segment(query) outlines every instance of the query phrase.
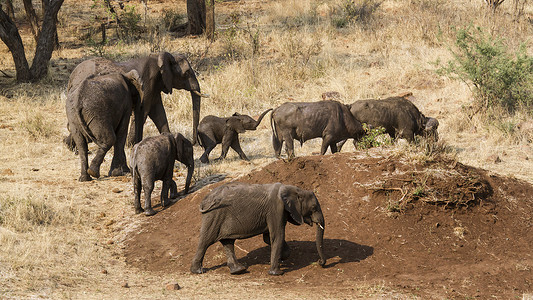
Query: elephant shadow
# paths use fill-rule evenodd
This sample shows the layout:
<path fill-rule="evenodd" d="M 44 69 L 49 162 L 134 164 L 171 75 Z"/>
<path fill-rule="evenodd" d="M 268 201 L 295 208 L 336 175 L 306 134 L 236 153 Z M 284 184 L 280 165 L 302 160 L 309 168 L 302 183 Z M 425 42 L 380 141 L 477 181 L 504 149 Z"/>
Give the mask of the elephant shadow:
<path fill-rule="evenodd" d="M 327 260 L 327 262 L 324 268 L 330 268 L 340 264 L 352 263 L 361 261 L 373 255 L 374 247 L 358 244 L 347 240 L 339 239 L 324 239 L 324 250 Z M 281 262 L 281 269 L 286 273 L 298 270 L 303 268 L 318 261 L 318 256 L 315 241 L 289 241 L 288 244 L 291 250 L 289 258 Z M 245 256 L 238 260 L 242 263 L 247 267 L 259 264 L 266 265 L 270 265 L 270 246 L 266 245 L 265 246 L 251 251 Z M 226 265 L 225 263 L 220 265 L 214 266 L 208 269 L 217 269 Z"/>

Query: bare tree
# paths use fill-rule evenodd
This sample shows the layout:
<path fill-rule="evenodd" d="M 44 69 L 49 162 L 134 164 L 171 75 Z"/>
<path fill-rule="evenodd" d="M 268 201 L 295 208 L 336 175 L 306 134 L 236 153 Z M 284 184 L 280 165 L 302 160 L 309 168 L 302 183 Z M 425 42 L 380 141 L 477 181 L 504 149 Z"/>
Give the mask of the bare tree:
<path fill-rule="evenodd" d="M 65 0 L 43 0 L 43 19 L 38 38 L 34 56 L 31 67 L 29 67 L 24 48 L 17 26 L 11 18 L 0 7 L 0 39 L 5 43 L 12 55 L 16 70 L 16 77 L 18 82 L 33 82 L 42 78 L 48 71 L 48 63 L 51 57 L 57 35 L 57 17 L 59 10 Z"/>
<path fill-rule="evenodd" d="M 214 35 L 215 22 L 214 17 L 214 0 L 187 0 L 187 16 L 188 14 L 187 33 L 190 34 L 201 34 L 205 32 L 209 39 L 213 39 Z"/>

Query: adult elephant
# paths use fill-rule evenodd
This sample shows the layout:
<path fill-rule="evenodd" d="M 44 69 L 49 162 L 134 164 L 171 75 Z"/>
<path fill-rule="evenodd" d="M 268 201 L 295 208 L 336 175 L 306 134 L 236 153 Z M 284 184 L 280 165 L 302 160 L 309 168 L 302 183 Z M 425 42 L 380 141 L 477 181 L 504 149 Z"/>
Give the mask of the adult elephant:
<path fill-rule="evenodd" d="M 126 157 L 124 151 L 130 117 L 133 111 L 135 116 L 140 117 L 140 100 L 142 96 L 138 73 L 134 69 L 126 74 L 114 73 L 90 77 L 68 92 L 66 103 L 66 111 L 69 127 L 73 140 L 77 146 L 79 153 L 81 165 L 81 174 L 78 181 L 90 181 L 91 177 L 100 178 L 100 167 L 108 150 L 113 147 L 114 153 L 109 172 L 109 176 L 120 176 L 129 171 L 126 162 Z M 88 164 L 88 153 L 87 144 L 90 141 L 96 142 L 98 148 L 90 166 Z M 141 141 L 138 133 L 135 137 L 135 142 Z M 139 127 L 135 132 L 139 133 L 142 131 Z"/>
<path fill-rule="evenodd" d="M 199 123 L 201 98 L 200 86 L 194 71 L 185 56 L 180 54 L 174 55 L 167 52 L 160 52 L 160 53 L 134 59 L 123 62 L 116 62 L 102 58 L 89 59 L 79 64 L 73 71 L 70 76 L 67 88 L 67 94 L 72 89 L 77 87 L 84 80 L 92 75 L 118 72 L 119 73 L 125 73 L 135 69 L 140 77 L 140 81 L 143 86 L 141 104 L 142 102 L 142 114 L 141 124 L 143 126 L 148 116 L 153 121 L 159 132 L 170 132 L 167 117 L 163 105 L 161 97 L 161 92 L 171 94 L 173 89 L 182 89 L 190 91 L 192 100 L 193 118 L 193 145 L 197 140 L 197 128 Z M 128 144 L 133 145 L 135 123 L 140 121 L 134 118 L 134 119 L 130 126 L 130 130 L 128 136 Z M 71 145 L 71 139 L 67 137 L 64 142 Z"/>

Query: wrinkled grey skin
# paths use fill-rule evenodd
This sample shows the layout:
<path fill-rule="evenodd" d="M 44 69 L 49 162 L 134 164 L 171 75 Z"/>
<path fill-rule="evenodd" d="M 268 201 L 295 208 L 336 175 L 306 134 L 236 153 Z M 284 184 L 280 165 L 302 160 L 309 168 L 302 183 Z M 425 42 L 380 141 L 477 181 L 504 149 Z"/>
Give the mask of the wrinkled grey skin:
<path fill-rule="evenodd" d="M 359 139 L 365 134 L 361 124 L 350 112 L 348 106 L 336 101 L 331 101 L 308 102 L 288 102 L 283 104 L 274 110 L 271 115 L 271 122 L 273 133 L 272 141 L 276 157 L 280 157 L 283 142 L 286 142 L 286 149 L 289 159 L 294 158 L 294 148 L 293 139 L 299 140 L 301 144 L 306 141 L 311 139 L 320 137 L 323 139 L 321 149 L 321 155 L 325 154 L 329 146 L 333 154 L 338 151 L 336 143 L 342 140 L 349 138 Z"/>
<path fill-rule="evenodd" d="M 243 133 L 247 130 L 256 130 L 265 115 L 273 109 L 269 109 L 265 111 L 255 120 L 250 116 L 237 113 L 230 117 L 223 118 L 211 115 L 204 117 L 198 126 L 199 144 L 204 148 L 204 152 L 200 159 L 201 163 L 208 163 L 209 161 L 208 157 L 211 151 L 215 148 L 217 144 L 222 144 L 222 151 L 220 157 L 217 159 L 223 159 L 225 158 L 230 147 L 236 151 L 243 160 L 249 160 L 241 148 L 238 136 L 239 133 Z"/>
<path fill-rule="evenodd" d="M 437 130 L 439 124 L 437 119 L 429 117 L 425 117 L 412 102 L 402 97 L 390 97 L 385 99 L 379 100 L 370 99 L 357 101 L 350 105 L 350 110 L 354 117 L 362 123 L 366 123 L 372 127 L 384 127 L 386 132 L 392 138 L 404 138 L 410 142 L 414 142 L 414 136 L 417 135 L 438 139 L 438 134 Z M 340 150 L 345 141 L 338 144 Z"/>
<path fill-rule="evenodd" d="M 297 187 L 279 183 L 263 184 L 230 183 L 219 187 L 210 192 L 202 201 L 200 207 L 202 219 L 198 248 L 191 266 L 191 273 L 203 273 L 202 263 L 208 247 L 218 241 L 223 245 L 227 258 L 227 263 L 231 274 L 238 274 L 245 271 L 246 267 L 238 263 L 234 251 L 234 243 L 236 239 L 245 239 L 261 234 L 266 243 L 271 245 L 271 262 L 270 275 L 279 275 L 283 274 L 279 267 L 279 260 L 288 258 L 290 250 L 285 240 L 285 228 L 287 221 L 297 225 L 305 223 L 311 226 L 317 223 L 316 242 L 320 265 L 324 267 L 326 260 L 323 251 L 324 219 L 319 202 L 313 192 L 301 189 Z"/>
<path fill-rule="evenodd" d="M 108 150 L 114 146 L 114 153 L 109 172 L 109 176 L 120 176 L 128 172 L 124 150 L 127 134 L 129 120 L 133 110 L 135 115 L 139 117 L 142 115 L 140 101 L 142 94 L 139 82 L 139 74 L 135 71 L 131 71 L 125 74 L 116 73 L 98 76 L 92 76 L 86 79 L 75 88 L 71 89 L 67 96 L 66 105 L 66 111 L 68 122 L 68 127 L 71 133 L 73 143 L 77 145 L 81 163 L 81 174 L 78 181 L 90 181 L 91 177 L 100 178 L 100 167 Z M 88 142 L 95 142 L 98 148 L 90 166 L 88 166 Z M 140 141 L 140 135 L 135 135 L 135 141 Z"/>
<path fill-rule="evenodd" d="M 178 197 L 176 184 L 173 180 L 174 159 L 186 165 L 188 169 L 184 191 L 184 194 L 188 193 L 194 168 L 193 148 L 191 142 L 179 133 L 174 136 L 170 133 L 163 133 L 158 136 L 147 137 L 133 147 L 131 155 L 131 167 L 135 199 L 134 200 L 136 214 L 143 212 L 148 216 L 156 214 L 151 205 L 151 194 L 154 188 L 154 182 L 162 179 L 161 204 L 164 207 L 169 205 L 169 189 L 170 191 L 170 198 L 174 198 Z M 141 191 L 141 186 L 144 190 L 145 196 L 145 200 L 144 211 L 140 203 Z"/>
<path fill-rule="evenodd" d="M 110 60 L 102 58 L 89 59 L 79 64 L 73 71 L 70 76 L 67 88 L 67 92 L 76 87 L 86 78 L 92 75 L 119 72 L 128 72 L 131 70 L 136 70 L 140 76 L 140 80 L 143 87 L 142 108 L 142 117 L 138 119 L 134 118 L 130 128 L 130 133 L 128 137 L 128 145 L 133 145 L 133 139 L 135 126 L 134 123 L 140 121 L 142 128 L 148 116 L 152 120 L 160 132 L 170 132 L 167 117 L 163 105 L 161 97 L 161 92 L 171 94 L 173 88 L 190 91 L 192 100 L 193 120 L 193 144 L 196 144 L 197 128 L 199 123 L 201 98 L 200 93 L 200 87 L 194 71 L 185 56 L 180 54 L 174 55 L 167 52 L 160 52 L 160 53 L 134 59 L 124 62 L 114 62 Z M 67 145 L 72 145 L 70 138 L 66 137 L 64 140 Z"/>

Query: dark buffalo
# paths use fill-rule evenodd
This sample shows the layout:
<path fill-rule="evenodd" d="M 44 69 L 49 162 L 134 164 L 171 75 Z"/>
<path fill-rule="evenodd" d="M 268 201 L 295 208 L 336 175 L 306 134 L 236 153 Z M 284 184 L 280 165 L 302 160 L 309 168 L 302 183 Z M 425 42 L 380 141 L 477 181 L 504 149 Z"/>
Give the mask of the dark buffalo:
<path fill-rule="evenodd" d="M 350 110 L 354 117 L 362 123 L 366 123 L 373 127 L 383 127 L 388 134 L 393 138 L 404 138 L 411 142 L 414 141 L 414 135 L 427 136 L 432 136 L 437 137 L 437 129 L 439 124 L 436 118 L 425 117 L 412 102 L 402 97 L 391 97 L 381 100 L 359 100 L 350 105 Z"/>

